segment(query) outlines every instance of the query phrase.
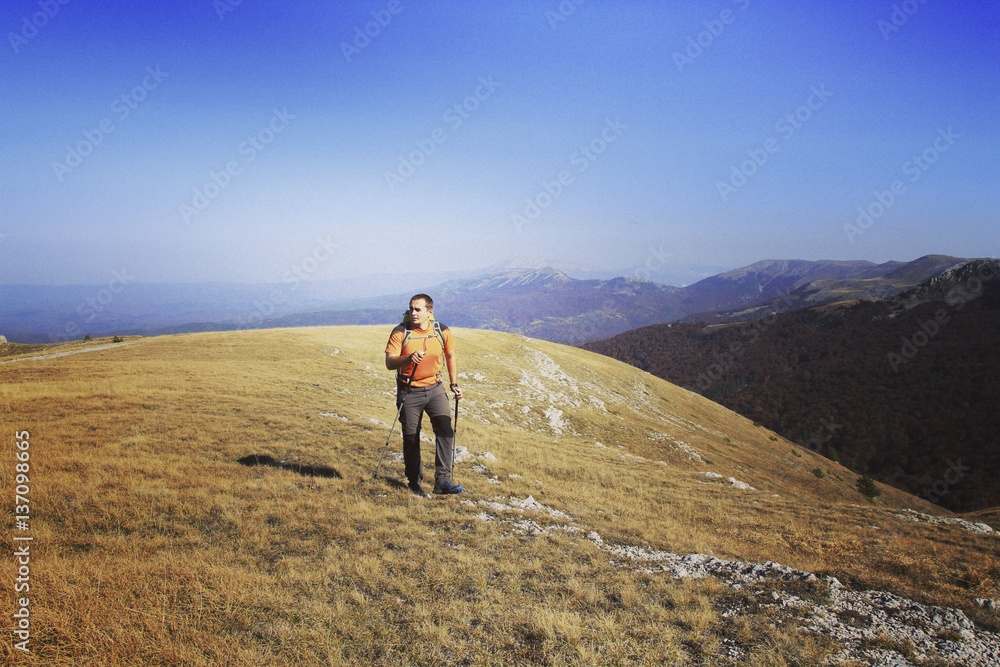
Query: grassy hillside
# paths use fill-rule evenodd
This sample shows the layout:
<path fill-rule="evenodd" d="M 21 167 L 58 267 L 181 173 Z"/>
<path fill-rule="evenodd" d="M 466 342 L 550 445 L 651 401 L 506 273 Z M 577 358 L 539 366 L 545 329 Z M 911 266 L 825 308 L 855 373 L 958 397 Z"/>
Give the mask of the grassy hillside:
<path fill-rule="evenodd" d="M 457 442 L 470 456 L 456 465 L 456 481 L 468 489 L 462 496 L 422 500 L 405 491 L 400 457 L 388 455 L 381 479 L 371 477 L 394 414 L 392 375 L 382 366 L 387 327 L 325 327 L 164 336 L 55 358 L 0 363 L 0 420 L 5 508 L 13 507 L 15 433 L 30 432 L 30 529 L 16 533 L 13 512 L 3 512 L 4 535 L 31 535 L 31 655 L 2 644 L 7 660 L 23 665 L 496 664 L 816 664 L 836 649 L 828 639 L 798 630 L 792 613 L 750 603 L 781 589 L 821 599 L 824 584 L 780 581 L 737 592 L 714 579 L 676 580 L 660 569 L 619 555 L 627 550 L 699 553 L 748 562 L 769 561 L 838 578 L 849 586 L 893 591 L 910 598 L 963 609 L 983 627 L 996 630 L 996 619 L 972 605 L 973 598 L 1000 598 L 999 538 L 908 519 L 901 507 L 939 515 L 942 510 L 886 486 L 873 502 L 856 491 L 854 474 L 697 395 L 607 357 L 515 335 L 457 328 L 463 389 Z M 17 571 L 11 538 L 0 545 L 2 581 L 13 581 Z M 14 629 L 10 613 L 4 613 L 5 637 Z M 398 431 L 389 450 L 399 452 Z"/>

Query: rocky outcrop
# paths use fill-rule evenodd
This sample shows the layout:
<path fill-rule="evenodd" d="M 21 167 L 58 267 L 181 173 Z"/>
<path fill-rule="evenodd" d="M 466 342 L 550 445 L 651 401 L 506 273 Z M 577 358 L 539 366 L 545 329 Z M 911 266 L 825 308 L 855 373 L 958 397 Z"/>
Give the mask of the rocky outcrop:
<path fill-rule="evenodd" d="M 824 663 L 833 665 L 851 661 L 888 667 L 914 667 L 927 664 L 959 664 L 969 667 L 995 667 L 1000 664 L 1000 635 L 979 629 L 962 610 L 922 604 L 887 591 L 851 590 L 834 577 L 798 570 L 772 561 L 753 563 L 721 559 L 708 554 L 678 554 L 639 546 L 608 544 L 597 532 L 579 526 L 572 516 L 545 506 L 530 496 L 522 500 L 515 497 L 463 502 L 487 509 L 476 516 L 481 521 L 509 523 L 511 533 L 525 538 L 542 537 L 558 532 L 579 534 L 610 556 L 612 565 L 632 568 L 651 575 L 662 574 L 678 580 L 714 577 L 735 590 L 745 591 L 745 596 L 728 602 L 721 615 L 728 619 L 765 610 L 787 616 L 803 632 L 826 636 L 841 648 Z M 796 585 L 758 587 L 767 582 L 806 582 L 816 594 L 804 596 Z M 998 608 L 995 600 L 975 599 L 976 605 L 991 612 Z M 736 644 L 727 645 L 729 657 L 739 660 L 742 649 Z M 910 511 L 905 515 L 912 520 L 927 520 L 925 515 Z M 545 525 L 538 522 L 545 515 L 563 523 Z M 961 527 L 981 534 L 978 524 Z M 503 518 L 511 513 L 517 515 L 514 519 Z"/>

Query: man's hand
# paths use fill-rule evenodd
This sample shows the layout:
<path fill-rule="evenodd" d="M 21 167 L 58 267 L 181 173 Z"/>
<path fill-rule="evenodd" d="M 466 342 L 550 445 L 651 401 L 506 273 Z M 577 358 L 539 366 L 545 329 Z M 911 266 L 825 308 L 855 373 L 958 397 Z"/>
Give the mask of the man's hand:
<path fill-rule="evenodd" d="M 422 349 L 410 355 L 410 362 L 416 365 L 419 365 L 423 358 L 425 353 Z"/>
<path fill-rule="evenodd" d="M 451 389 L 457 398 L 460 399 L 462 398 L 462 392 L 460 387 L 456 384 L 452 384 Z"/>

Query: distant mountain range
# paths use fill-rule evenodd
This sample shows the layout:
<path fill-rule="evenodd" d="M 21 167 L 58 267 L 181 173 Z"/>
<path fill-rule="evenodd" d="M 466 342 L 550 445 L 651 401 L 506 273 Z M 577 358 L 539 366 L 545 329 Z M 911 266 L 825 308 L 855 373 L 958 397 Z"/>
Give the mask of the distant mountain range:
<path fill-rule="evenodd" d="M 674 306 L 678 289 L 635 278 L 577 280 L 556 269 L 548 267 L 540 269 L 507 269 L 475 278 L 449 281 L 426 290 L 435 300 L 435 314 L 442 321 L 452 326 L 476 328 L 518 333 L 551 341 L 575 344 L 607 337 L 638 326 L 680 317 L 685 313 Z M 389 297 L 366 300 L 354 305 L 365 310 L 377 309 L 391 313 L 391 320 L 398 320 L 411 294 L 399 294 Z"/>
<path fill-rule="evenodd" d="M 283 283 L 250 285 L 226 283 L 176 284 L 112 283 L 94 286 L 0 286 L 0 332 L 12 341 L 28 343 L 67 341 L 90 335 L 132 334 L 157 335 L 197 331 L 338 324 L 390 324 L 398 321 L 411 294 L 424 291 L 435 297 L 438 317 L 449 325 L 512 332 L 562 343 L 577 344 L 603 339 L 638 327 L 681 320 L 720 322 L 750 319 L 773 313 L 850 299 L 887 299 L 967 261 L 955 257 L 929 256 L 910 262 L 768 260 L 704 279 L 686 287 L 671 287 L 639 278 L 577 279 L 551 267 L 498 265 L 481 275 L 449 279 L 441 274 L 410 277 L 407 282 L 388 276 L 369 278 L 369 284 L 296 280 Z M 373 296 L 374 289 L 399 287 L 387 296 Z"/>
<path fill-rule="evenodd" d="M 896 267 L 877 277 L 863 270 L 852 279 L 823 278 L 798 285 L 780 276 L 769 280 L 762 278 L 772 266 L 730 275 L 745 285 L 762 285 L 765 295 L 769 285 L 783 279 L 799 304 L 822 303 L 780 313 L 787 306 L 774 297 L 750 306 L 743 312 L 771 313 L 753 320 L 720 324 L 714 320 L 651 325 L 583 346 L 636 366 L 715 401 L 849 467 L 959 512 L 1000 506 L 1000 357 L 995 350 L 1000 328 L 1000 262 L 993 260 L 956 261 L 952 258 L 930 257 Z"/>

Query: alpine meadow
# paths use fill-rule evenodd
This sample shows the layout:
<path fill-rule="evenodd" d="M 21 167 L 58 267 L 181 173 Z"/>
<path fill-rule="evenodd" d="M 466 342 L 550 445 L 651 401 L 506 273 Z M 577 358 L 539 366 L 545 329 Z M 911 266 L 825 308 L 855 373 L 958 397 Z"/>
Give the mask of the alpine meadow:
<path fill-rule="evenodd" d="M 510 333 L 454 328 L 464 398 L 458 403 L 456 482 L 466 487 L 462 495 L 422 499 L 406 490 L 397 427 L 378 476 L 372 476 L 395 415 L 393 376 L 384 366 L 385 326 L 326 326 L 103 339 L 47 345 L 0 345 L 0 418 L 3 433 L 4 531 L 32 540 L 3 542 L 0 569 L 4 582 L 22 581 L 29 604 L 3 613 L 5 662 L 29 665 L 865 665 L 997 665 L 1000 653 L 995 599 L 1000 599 L 1000 524 L 994 511 L 959 517 L 897 489 L 877 484 L 692 392 L 606 356 Z M 15 531 L 14 489 L 30 503 Z M 430 440 L 422 445 L 425 468 L 434 454 Z"/>

